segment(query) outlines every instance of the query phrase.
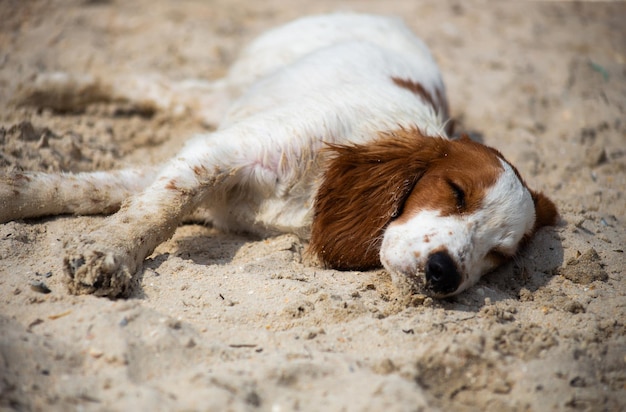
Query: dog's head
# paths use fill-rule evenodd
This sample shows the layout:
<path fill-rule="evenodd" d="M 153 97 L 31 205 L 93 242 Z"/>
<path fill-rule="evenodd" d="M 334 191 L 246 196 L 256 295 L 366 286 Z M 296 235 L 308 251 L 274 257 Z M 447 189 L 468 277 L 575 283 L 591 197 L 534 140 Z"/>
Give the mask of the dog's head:
<path fill-rule="evenodd" d="M 540 227 L 555 224 L 557 210 L 553 203 L 542 194 L 529 189 L 517 171 L 498 151 L 473 141 L 466 137 L 454 141 L 436 137 L 424 137 L 416 128 L 382 135 L 378 141 L 361 145 L 333 146 L 334 155 L 330 159 L 316 199 L 310 247 L 327 266 L 340 269 L 368 269 L 382 265 L 393 275 L 409 279 L 432 295 L 442 297 L 459 293 L 475 283 L 483 275 L 514 256 L 522 243 Z"/>

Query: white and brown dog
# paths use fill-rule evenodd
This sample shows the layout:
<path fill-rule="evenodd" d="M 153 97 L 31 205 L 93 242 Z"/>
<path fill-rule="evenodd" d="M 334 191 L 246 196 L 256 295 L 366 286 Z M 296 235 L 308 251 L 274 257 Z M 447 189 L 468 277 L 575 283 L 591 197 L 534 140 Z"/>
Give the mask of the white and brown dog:
<path fill-rule="evenodd" d="M 64 213 L 92 214 L 116 212 L 97 230 L 66 246 L 64 264 L 71 292 L 115 296 L 126 294 L 136 271 L 157 245 L 171 237 L 184 218 L 199 208 L 208 208 L 213 225 L 226 230 L 251 232 L 267 236 L 288 231 L 310 240 L 310 248 L 326 266 L 339 269 L 365 269 L 384 266 L 395 279 L 408 279 L 436 297 L 457 294 L 475 283 L 482 276 L 516 254 L 520 245 L 541 226 L 554 224 L 558 214 L 552 201 L 528 188 L 514 167 L 498 151 L 467 139 L 449 140 L 447 100 L 439 71 L 427 47 L 398 20 L 370 15 L 336 14 L 304 18 L 263 34 L 247 48 L 225 78 L 211 84 L 195 81 L 177 83 L 151 78 L 127 76 L 99 79 L 55 73 L 41 76 L 34 85 L 42 105 L 47 98 L 82 103 L 94 98 L 121 99 L 157 109 L 190 112 L 208 123 L 220 121 L 217 131 L 194 136 L 178 154 L 161 167 L 75 174 L 13 173 L 0 177 L 0 221 Z"/>

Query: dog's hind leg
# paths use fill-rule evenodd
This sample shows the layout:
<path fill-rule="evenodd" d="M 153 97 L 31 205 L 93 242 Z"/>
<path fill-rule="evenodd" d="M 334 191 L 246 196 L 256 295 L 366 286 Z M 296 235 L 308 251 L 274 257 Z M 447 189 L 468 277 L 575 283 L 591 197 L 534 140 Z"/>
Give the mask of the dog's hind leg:
<path fill-rule="evenodd" d="M 84 110 L 87 105 L 100 102 L 122 102 L 130 105 L 139 112 L 166 112 L 173 117 L 190 116 L 207 125 L 217 125 L 237 92 L 236 87 L 231 87 L 225 79 L 213 81 L 199 80 L 171 81 L 163 76 L 155 74 L 132 75 L 128 74 L 109 74 L 102 76 L 87 74 L 80 75 L 62 72 L 39 73 L 33 80 L 20 85 L 14 98 L 15 104 L 48 108 L 62 112 L 71 112 Z"/>
<path fill-rule="evenodd" d="M 0 174 L 0 223 L 18 219 L 65 214 L 76 214 L 80 215 L 97 214 L 110 214 L 117 210 L 125 199 L 142 190 L 151 183 L 159 169 L 153 168 L 130 169 L 72 174 L 65 173 L 21 172 L 9 172 L 5 174 Z"/>

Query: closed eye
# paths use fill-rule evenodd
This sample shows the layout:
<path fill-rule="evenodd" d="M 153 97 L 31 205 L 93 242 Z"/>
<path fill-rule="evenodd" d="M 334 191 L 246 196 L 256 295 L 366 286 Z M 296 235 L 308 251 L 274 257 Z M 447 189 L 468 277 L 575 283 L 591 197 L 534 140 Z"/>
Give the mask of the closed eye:
<path fill-rule="evenodd" d="M 465 193 L 461 187 L 451 181 L 447 182 L 451 189 L 455 199 L 456 205 L 458 212 L 462 212 L 465 209 L 466 205 L 466 198 Z"/>

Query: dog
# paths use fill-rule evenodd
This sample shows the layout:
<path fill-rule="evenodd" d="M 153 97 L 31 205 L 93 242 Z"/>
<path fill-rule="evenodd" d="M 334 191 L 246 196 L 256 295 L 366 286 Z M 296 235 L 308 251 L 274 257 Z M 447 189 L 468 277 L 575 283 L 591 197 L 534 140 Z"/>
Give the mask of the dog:
<path fill-rule="evenodd" d="M 324 266 L 342 270 L 365 270 L 383 266 L 396 282 L 407 282 L 435 297 L 454 296 L 477 282 L 481 276 L 512 258 L 518 250 L 539 228 L 555 224 L 558 214 L 555 204 L 541 193 L 529 189 L 518 172 L 498 151 L 465 137 L 452 140 L 447 97 L 439 70 L 426 45 L 396 18 L 355 14 L 333 14 L 302 18 L 265 33 L 249 45 L 223 79 L 210 83 L 197 80 L 180 82 L 145 76 L 113 76 L 104 79 L 53 72 L 35 79 L 30 101 L 41 105 L 81 105 L 96 100 L 122 100 L 138 106 L 196 117 L 207 123 L 220 122 L 217 130 L 193 136 L 179 153 L 162 166 L 77 174 L 7 173 L 0 180 L 0 222 L 47 215 L 112 213 L 100 228 L 65 245 L 64 270 L 67 275 L 69 291 L 114 297 L 127 295 L 144 259 L 161 243 L 170 238 L 184 218 L 200 208 L 207 209 L 212 224 L 221 229 L 269 236 L 281 233 L 294 233 L 309 242 L 309 250 Z"/>

